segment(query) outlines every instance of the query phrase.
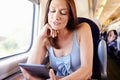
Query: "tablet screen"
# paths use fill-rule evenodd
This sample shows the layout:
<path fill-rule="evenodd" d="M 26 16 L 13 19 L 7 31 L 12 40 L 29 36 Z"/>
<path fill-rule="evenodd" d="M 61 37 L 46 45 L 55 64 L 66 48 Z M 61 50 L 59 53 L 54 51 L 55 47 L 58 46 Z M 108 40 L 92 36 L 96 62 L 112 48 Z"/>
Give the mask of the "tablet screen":
<path fill-rule="evenodd" d="M 35 64 L 31 64 L 23 63 L 19 63 L 18 65 L 28 71 L 29 74 L 35 77 L 47 79 L 49 78 L 49 71 L 45 65 Z"/>

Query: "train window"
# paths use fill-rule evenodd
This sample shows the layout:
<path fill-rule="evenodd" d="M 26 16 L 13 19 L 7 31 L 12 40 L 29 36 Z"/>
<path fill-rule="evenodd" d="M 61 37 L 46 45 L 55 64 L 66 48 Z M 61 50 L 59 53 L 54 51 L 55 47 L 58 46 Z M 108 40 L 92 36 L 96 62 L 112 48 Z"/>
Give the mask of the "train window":
<path fill-rule="evenodd" d="M 28 50 L 30 46 L 31 40 L 32 28 L 33 12 L 33 4 L 28 0 L 0 0 L 0 59 L 5 57 L 13 55 L 17 53 L 24 52 Z"/>

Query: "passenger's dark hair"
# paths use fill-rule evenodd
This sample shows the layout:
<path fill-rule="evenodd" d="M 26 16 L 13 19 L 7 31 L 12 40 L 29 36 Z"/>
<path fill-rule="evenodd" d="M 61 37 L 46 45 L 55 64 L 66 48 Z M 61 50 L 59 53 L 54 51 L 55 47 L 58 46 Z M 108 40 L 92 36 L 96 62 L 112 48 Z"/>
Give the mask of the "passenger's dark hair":
<path fill-rule="evenodd" d="M 117 32 L 118 31 L 114 30 L 113 31 L 116 36 L 118 36 Z"/>
<path fill-rule="evenodd" d="M 113 31 L 116 36 L 115 40 L 116 38 L 117 40 L 118 35 L 116 30 L 110 30 L 108 33 L 108 37 L 111 31 L 112 32 Z"/>
<path fill-rule="evenodd" d="M 68 5 L 69 9 L 69 16 L 70 18 L 67 25 L 67 29 L 70 31 L 72 31 L 76 29 L 77 27 L 78 21 L 77 17 L 76 8 L 74 0 L 65 0 Z M 44 22 L 44 24 L 48 23 L 48 17 L 49 7 L 52 0 L 48 0 L 46 7 L 45 17 Z M 53 38 L 49 38 L 49 40 L 52 46 L 56 48 L 59 48 L 57 44 L 57 37 Z"/>

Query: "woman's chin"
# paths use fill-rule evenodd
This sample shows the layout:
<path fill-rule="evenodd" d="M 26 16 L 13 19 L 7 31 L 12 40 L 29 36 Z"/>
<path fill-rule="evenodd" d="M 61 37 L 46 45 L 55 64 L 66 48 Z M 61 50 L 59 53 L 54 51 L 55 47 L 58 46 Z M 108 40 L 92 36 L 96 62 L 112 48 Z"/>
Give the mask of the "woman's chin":
<path fill-rule="evenodd" d="M 52 27 L 52 29 L 56 30 L 60 30 L 59 29 L 58 27 Z"/>

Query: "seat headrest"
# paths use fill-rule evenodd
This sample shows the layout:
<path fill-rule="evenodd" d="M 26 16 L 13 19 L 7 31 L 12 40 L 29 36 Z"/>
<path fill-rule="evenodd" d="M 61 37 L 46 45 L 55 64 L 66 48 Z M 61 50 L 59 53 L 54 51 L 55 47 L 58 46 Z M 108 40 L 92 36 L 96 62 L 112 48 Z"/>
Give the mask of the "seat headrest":
<path fill-rule="evenodd" d="M 78 23 L 82 23 L 85 22 L 89 24 L 91 28 L 93 38 L 93 42 L 97 44 L 99 39 L 99 27 L 95 21 L 91 19 L 82 17 L 78 17 Z"/>
<path fill-rule="evenodd" d="M 78 23 L 87 22 L 89 25 L 98 27 L 98 30 L 101 25 L 100 22 L 96 19 L 88 18 L 82 17 L 78 17 Z"/>

